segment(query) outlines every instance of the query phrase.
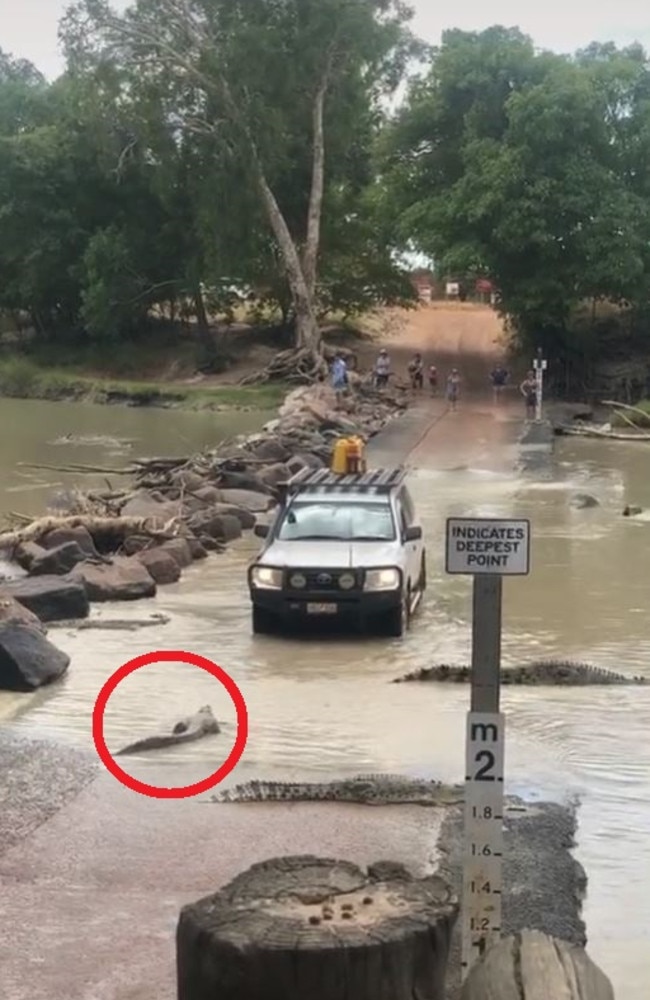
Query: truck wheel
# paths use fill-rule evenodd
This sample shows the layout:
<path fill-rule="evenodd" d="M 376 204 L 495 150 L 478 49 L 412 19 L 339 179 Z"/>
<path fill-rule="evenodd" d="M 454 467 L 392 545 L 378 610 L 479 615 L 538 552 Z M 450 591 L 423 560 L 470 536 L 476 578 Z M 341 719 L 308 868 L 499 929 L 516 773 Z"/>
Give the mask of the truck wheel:
<path fill-rule="evenodd" d="M 257 606 L 253 606 L 252 611 L 252 629 L 253 633 L 262 635 L 272 633 L 275 628 L 275 616 L 266 609 Z"/>
<path fill-rule="evenodd" d="M 391 637 L 398 638 L 402 637 L 409 627 L 410 621 L 411 593 L 409 585 L 405 594 L 403 594 L 401 602 L 399 606 L 393 609 L 386 615 L 385 624 L 386 634 Z"/>

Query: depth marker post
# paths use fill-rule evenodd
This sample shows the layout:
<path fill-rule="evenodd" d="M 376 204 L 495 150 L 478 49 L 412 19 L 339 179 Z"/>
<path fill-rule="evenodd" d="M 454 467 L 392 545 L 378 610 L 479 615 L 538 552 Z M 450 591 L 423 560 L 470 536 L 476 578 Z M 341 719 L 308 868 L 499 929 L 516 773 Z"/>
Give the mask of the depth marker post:
<path fill-rule="evenodd" d="M 462 979 L 466 977 L 475 960 L 501 936 L 504 781 L 505 718 L 500 711 L 500 681 L 502 606 L 502 576 L 507 575 L 528 575 L 530 559 L 530 521 L 523 520 L 449 518 L 447 522 L 446 543 L 446 569 L 449 574 L 473 575 L 472 665 L 470 710 L 467 715 L 465 780 L 463 882 L 461 905 L 462 933 Z"/>
<path fill-rule="evenodd" d="M 543 383 L 544 373 L 547 369 L 548 363 L 543 357 L 542 349 L 540 347 L 537 352 L 537 357 L 533 360 L 533 365 L 536 375 L 536 410 L 535 419 L 538 423 L 542 420 L 543 408 Z"/>

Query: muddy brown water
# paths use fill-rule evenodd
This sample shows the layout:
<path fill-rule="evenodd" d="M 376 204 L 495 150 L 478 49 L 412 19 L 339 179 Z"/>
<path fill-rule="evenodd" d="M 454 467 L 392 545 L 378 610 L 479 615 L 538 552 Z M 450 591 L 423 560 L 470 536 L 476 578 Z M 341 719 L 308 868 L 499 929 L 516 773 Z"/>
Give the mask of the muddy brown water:
<path fill-rule="evenodd" d="M 171 624 L 133 633 L 52 631 L 52 638 L 73 656 L 69 677 L 58 688 L 25 698 L 0 696 L 0 709 L 20 711 L 11 724 L 18 732 L 46 734 L 89 747 L 91 707 L 103 682 L 122 661 L 155 648 L 190 649 L 214 659 L 233 674 L 248 701 L 251 737 L 243 760 L 228 781 L 258 777 L 327 779 L 345 773 L 387 771 L 457 780 L 461 777 L 467 688 L 388 684 L 394 677 L 438 661 L 469 661 L 470 583 L 464 578 L 445 577 L 443 561 L 444 522 L 451 515 L 531 517 L 533 529 L 533 569 L 529 578 L 505 581 L 503 659 L 508 664 L 535 657 L 575 659 L 650 677 L 650 617 L 647 610 L 650 521 L 623 519 L 621 513 L 625 501 L 650 508 L 647 445 L 570 439 L 559 440 L 552 468 L 542 482 L 513 472 L 515 454 L 510 433 L 498 434 L 489 409 L 440 418 L 428 445 L 414 449 L 411 489 L 423 521 L 428 548 L 429 590 L 408 638 L 394 641 L 347 638 L 315 641 L 252 637 L 244 569 L 258 545 L 250 536 L 224 554 L 187 571 L 181 584 L 162 589 L 156 601 L 97 612 L 139 618 L 155 610 L 171 615 Z M 590 878 L 585 912 L 592 955 L 610 975 L 618 995 L 637 1000 L 645 996 L 650 896 L 650 688 L 504 689 L 503 704 L 508 720 L 506 763 L 508 790 L 532 797 L 581 798 L 578 855 Z M 112 750 L 208 702 L 224 725 L 223 735 L 178 749 L 119 761 L 134 776 L 159 784 L 190 784 L 221 764 L 235 736 L 235 716 L 227 694 L 208 675 L 179 663 L 150 666 L 123 682 L 109 701 L 105 735 Z M 192 414 L 105 410 L 93 417 L 92 433 L 140 435 L 152 451 L 169 452 L 204 444 L 217 427 Z M 56 409 L 39 412 L 41 431 L 0 446 L 5 482 L 16 481 L 16 458 L 44 460 L 43 437 L 80 430 L 81 417 Z M 598 508 L 574 511 L 569 501 L 574 492 L 590 492 L 601 501 Z M 27 510 L 43 494 L 24 490 L 19 507 Z"/>

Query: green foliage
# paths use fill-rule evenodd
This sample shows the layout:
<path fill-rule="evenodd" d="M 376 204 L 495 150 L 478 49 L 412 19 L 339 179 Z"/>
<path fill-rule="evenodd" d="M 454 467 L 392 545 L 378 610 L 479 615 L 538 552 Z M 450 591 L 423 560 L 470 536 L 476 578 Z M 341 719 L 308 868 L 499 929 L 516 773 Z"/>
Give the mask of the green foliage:
<path fill-rule="evenodd" d="M 566 347 L 567 330 L 576 307 L 586 298 L 643 304 L 649 296 L 650 194 L 650 70 L 639 46 L 621 52 L 613 46 L 593 46 L 573 58 L 535 52 L 532 42 L 518 31 L 495 27 L 481 33 L 447 32 L 424 77 L 411 87 L 408 99 L 381 140 L 384 209 L 391 215 L 403 238 L 438 261 L 443 272 L 473 276 L 488 275 L 497 283 L 503 312 L 514 320 L 520 337 L 557 353 Z"/>

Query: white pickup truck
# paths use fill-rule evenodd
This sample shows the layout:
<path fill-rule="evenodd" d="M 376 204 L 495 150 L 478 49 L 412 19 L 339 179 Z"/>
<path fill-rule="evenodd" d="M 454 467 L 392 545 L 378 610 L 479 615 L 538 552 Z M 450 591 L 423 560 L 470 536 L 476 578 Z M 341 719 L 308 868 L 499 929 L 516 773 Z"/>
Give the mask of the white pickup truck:
<path fill-rule="evenodd" d="M 272 524 L 255 526 L 255 534 L 266 542 L 249 567 L 248 578 L 252 607 L 252 624 L 254 633 L 269 633 L 298 620 L 350 620 L 363 629 L 369 627 L 395 638 L 403 635 L 426 587 L 426 555 L 421 526 L 417 522 L 413 502 L 405 484 L 406 472 L 402 467 L 342 475 L 325 470 L 302 470 L 285 485 L 282 499 Z"/>

